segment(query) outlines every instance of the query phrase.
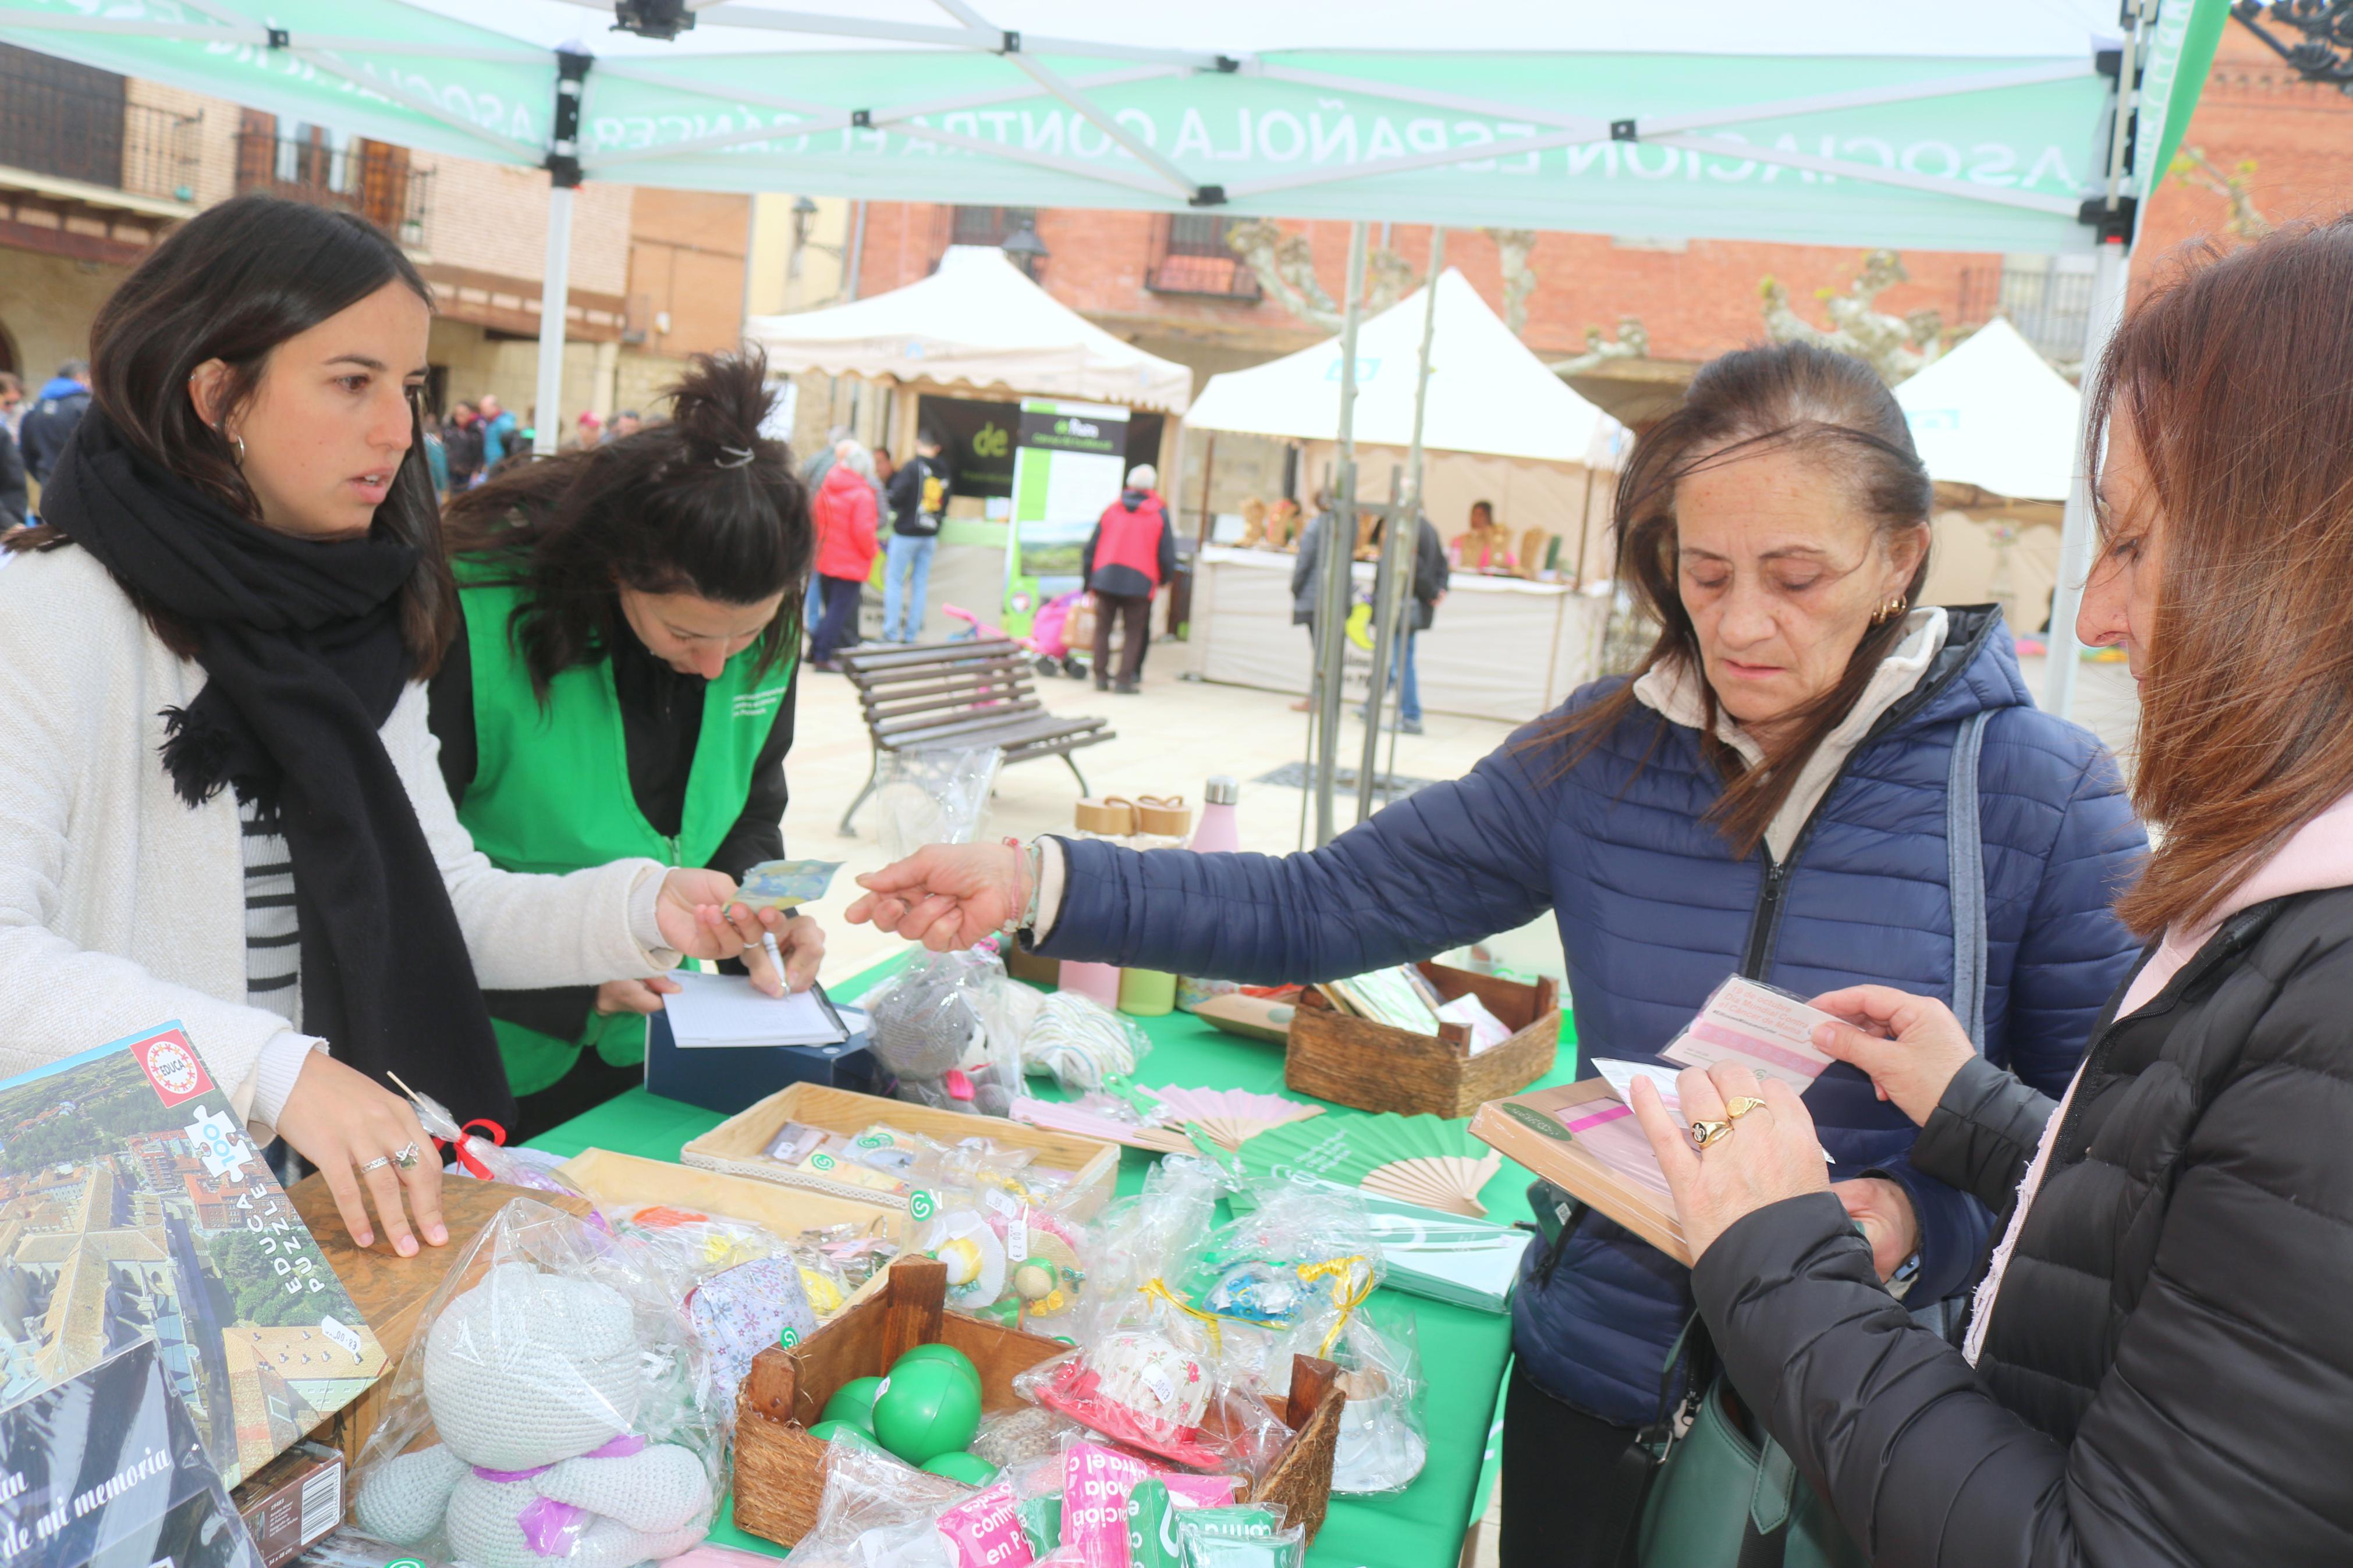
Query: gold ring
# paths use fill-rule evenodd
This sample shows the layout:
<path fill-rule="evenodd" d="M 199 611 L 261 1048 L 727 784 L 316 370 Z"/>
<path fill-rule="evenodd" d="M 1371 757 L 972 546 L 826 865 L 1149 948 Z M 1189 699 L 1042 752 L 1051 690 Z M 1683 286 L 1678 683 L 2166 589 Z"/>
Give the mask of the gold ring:
<path fill-rule="evenodd" d="M 1734 1131 L 1730 1121 L 1695 1121 L 1691 1123 L 1691 1134 L 1695 1146 L 1703 1149 L 1730 1134 Z"/>
<path fill-rule="evenodd" d="M 1767 1102 L 1757 1097 L 1741 1096 L 1733 1099 L 1727 1102 L 1726 1112 L 1728 1120 L 1736 1120 L 1752 1111 L 1767 1108 Z"/>

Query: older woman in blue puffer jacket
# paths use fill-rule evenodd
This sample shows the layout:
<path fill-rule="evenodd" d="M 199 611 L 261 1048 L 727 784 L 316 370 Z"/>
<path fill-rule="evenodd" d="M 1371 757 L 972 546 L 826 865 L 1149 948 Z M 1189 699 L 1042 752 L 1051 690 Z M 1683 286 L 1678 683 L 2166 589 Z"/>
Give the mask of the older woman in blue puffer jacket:
<path fill-rule="evenodd" d="M 1620 484 L 1620 575 L 1663 629 L 1638 675 L 1590 685 L 1454 782 L 1421 790 L 1316 852 L 1281 858 L 1128 851 L 1093 841 L 930 848 L 872 877 L 849 916 L 948 948 L 1017 919 L 1043 953 L 1261 983 L 1345 977 L 1518 926 L 1551 908 L 1563 942 L 1583 1057 L 1652 1060 L 1725 975 L 1739 972 L 1806 996 L 1866 980 L 1978 1006 L 1986 1057 L 2053 1096 L 2070 1080 L 2097 1013 L 2137 949 L 2108 908 L 2147 847 L 2109 756 L 2086 731 L 2034 710 L 1996 612 L 1911 607 L 1926 577 L 1932 490 L 1898 405 L 1862 362 L 1803 345 L 1739 351 L 1702 369 L 1683 408 L 1643 438 Z M 1550 1250 L 1534 1249 L 1514 1307 L 1517 1371 L 1508 1396 L 1503 1469 L 1505 1564 L 1613 1563 L 1639 1491 L 1627 1450 L 1658 1405 L 1674 1341 L 1692 1310 L 1687 1270 L 1589 1211 Z M 1990 1217 L 1976 1200 L 1911 1168 L 1914 1125 L 1850 1067 L 1832 1066 L 1806 1095 L 1846 1205 L 1872 1239 L 1880 1269 L 1917 1307 L 1957 1292 L 1987 1241 Z M 1957 866 L 1955 826 L 1976 818 L 1980 863 Z"/>

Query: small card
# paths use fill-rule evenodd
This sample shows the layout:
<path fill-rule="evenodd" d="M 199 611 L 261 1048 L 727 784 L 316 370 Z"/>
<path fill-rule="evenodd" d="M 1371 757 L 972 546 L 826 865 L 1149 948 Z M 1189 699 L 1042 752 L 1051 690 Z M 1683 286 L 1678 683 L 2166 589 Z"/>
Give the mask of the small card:
<path fill-rule="evenodd" d="M 1841 1021 L 1778 989 L 1736 975 L 1728 978 L 1713 992 L 1697 1017 L 1659 1054 L 1664 1059 L 1704 1069 L 1724 1061 L 1738 1062 L 1763 1079 L 1778 1079 L 1801 1095 L 1832 1059 L 1812 1046 L 1812 1031 L 1818 1025 Z"/>

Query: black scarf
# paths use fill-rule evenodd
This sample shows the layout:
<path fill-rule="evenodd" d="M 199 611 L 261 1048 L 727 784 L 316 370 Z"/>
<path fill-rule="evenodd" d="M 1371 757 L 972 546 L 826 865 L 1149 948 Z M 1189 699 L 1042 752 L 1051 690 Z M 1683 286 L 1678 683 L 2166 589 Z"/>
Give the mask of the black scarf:
<path fill-rule="evenodd" d="M 436 861 L 379 732 L 412 674 L 398 626 L 400 594 L 417 559 L 414 548 L 382 538 L 332 542 L 282 535 L 247 520 L 134 453 L 95 406 L 85 415 L 43 494 L 43 517 L 91 553 L 133 597 L 159 606 L 195 630 L 207 682 L 185 709 L 167 710 L 163 763 L 181 797 L 195 807 L 231 784 L 285 835 L 291 857 L 300 922 L 303 1031 L 327 1039 L 336 1058 L 384 1082 L 391 1069 L 464 1118 L 485 1115 L 512 1126 L 514 1104 L 459 926 Z"/>

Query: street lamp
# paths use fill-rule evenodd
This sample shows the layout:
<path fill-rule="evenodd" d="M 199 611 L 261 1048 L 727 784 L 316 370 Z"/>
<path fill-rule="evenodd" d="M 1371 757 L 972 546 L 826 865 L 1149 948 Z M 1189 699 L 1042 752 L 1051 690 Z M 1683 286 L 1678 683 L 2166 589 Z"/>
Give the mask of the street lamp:
<path fill-rule="evenodd" d="M 1000 249 L 1034 281 L 1039 265 L 1049 258 L 1050 253 L 1035 232 L 1033 219 L 1025 216 L 1018 228 L 1002 241 Z"/>

